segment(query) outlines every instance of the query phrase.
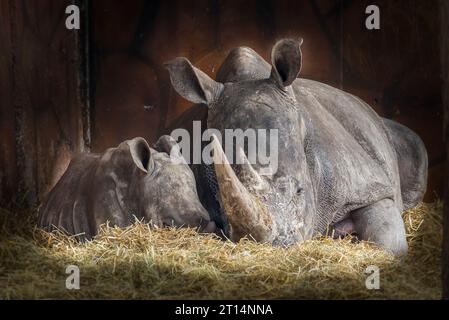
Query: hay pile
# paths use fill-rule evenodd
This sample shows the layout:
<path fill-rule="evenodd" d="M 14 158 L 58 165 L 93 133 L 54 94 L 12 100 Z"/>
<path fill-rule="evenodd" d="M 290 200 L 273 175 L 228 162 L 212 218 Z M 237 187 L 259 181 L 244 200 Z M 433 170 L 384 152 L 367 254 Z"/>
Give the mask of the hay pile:
<path fill-rule="evenodd" d="M 441 292 L 440 282 L 441 228 L 442 203 L 424 204 L 405 213 L 410 251 L 405 261 L 401 263 L 385 252 L 368 243 L 353 244 L 349 238 L 337 241 L 326 238 L 312 240 L 287 248 L 278 248 L 245 240 L 237 244 L 221 241 L 210 235 L 199 235 L 193 230 L 156 229 L 150 230 L 147 225 L 137 223 L 129 228 L 123 229 L 105 227 L 95 240 L 81 245 L 72 238 L 57 233 L 49 234 L 32 228 L 32 221 L 13 224 L 10 213 L 0 212 L 1 221 L 0 246 L 0 299 L 95 298 L 112 299 L 248 299 L 270 298 L 371 299 L 439 299 Z M 364 269 L 371 264 L 380 267 L 380 290 L 366 290 Z M 65 270 L 68 265 L 76 265 L 80 268 L 81 290 L 66 290 L 65 285 L 66 277 Z"/>

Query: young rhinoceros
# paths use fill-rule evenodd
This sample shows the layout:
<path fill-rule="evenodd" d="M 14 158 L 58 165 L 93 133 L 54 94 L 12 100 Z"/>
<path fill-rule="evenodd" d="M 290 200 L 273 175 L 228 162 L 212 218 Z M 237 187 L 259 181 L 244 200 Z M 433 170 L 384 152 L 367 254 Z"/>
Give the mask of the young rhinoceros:
<path fill-rule="evenodd" d="M 176 143 L 170 136 L 162 136 L 154 147 L 159 151 L 153 150 L 143 138 L 137 138 L 123 142 L 118 147 L 108 149 L 102 154 L 82 154 L 74 157 L 63 176 L 52 190 L 39 210 L 39 219 L 38 226 L 50 230 L 57 228 L 72 234 L 81 235 L 81 239 L 89 239 L 97 234 L 99 226 L 108 222 L 114 226 L 124 227 L 133 223 L 135 218 L 161 226 L 183 226 L 198 227 L 205 232 L 215 232 L 215 223 L 210 221 L 208 213 L 201 204 L 197 194 L 194 177 L 187 164 L 172 160 L 168 154 Z"/>

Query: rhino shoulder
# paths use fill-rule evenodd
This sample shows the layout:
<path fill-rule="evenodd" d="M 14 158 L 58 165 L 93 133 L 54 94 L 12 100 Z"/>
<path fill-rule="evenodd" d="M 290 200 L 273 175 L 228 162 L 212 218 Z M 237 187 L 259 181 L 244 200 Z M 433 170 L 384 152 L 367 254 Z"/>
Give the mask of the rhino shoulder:
<path fill-rule="evenodd" d="M 335 208 L 334 212 L 345 212 L 347 204 L 351 204 L 351 209 L 384 198 L 391 197 L 400 202 L 400 181 L 396 156 L 387 131 L 381 118 L 369 105 L 359 98 L 341 90 L 316 81 L 304 79 L 296 79 L 294 89 L 299 108 L 310 120 L 306 122 L 310 146 L 308 156 L 315 175 L 315 181 L 322 181 L 322 184 L 318 183 L 319 194 L 325 198 L 318 201 L 328 208 Z M 343 203 L 337 203 L 336 199 L 345 199 Z M 327 189 L 332 185 L 332 190 Z M 334 196 L 339 193 L 339 197 Z M 330 197 L 326 195 L 335 195 Z"/>

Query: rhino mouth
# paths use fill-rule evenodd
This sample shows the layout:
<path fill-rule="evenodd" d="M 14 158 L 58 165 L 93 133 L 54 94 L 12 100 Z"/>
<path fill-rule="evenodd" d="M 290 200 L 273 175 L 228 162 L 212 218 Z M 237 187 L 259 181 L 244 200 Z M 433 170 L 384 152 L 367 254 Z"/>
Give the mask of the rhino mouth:
<path fill-rule="evenodd" d="M 219 186 L 221 202 L 227 216 L 229 225 L 229 233 L 232 241 L 237 241 L 246 236 L 248 236 L 259 242 L 271 242 L 275 233 L 275 225 L 267 207 L 257 195 L 257 194 L 248 190 L 245 185 L 251 186 L 252 190 L 266 191 L 268 187 L 266 182 L 253 168 L 241 149 L 237 150 L 237 155 L 240 159 L 242 164 L 239 174 L 242 180 L 239 179 L 232 168 L 216 136 L 212 134 L 212 143 L 213 159 L 217 180 Z"/>

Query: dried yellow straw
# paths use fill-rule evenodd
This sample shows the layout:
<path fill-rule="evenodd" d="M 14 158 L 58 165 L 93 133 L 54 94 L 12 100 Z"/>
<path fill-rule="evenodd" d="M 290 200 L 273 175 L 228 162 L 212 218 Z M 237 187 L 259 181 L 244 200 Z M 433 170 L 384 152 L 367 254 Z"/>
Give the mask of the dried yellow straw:
<path fill-rule="evenodd" d="M 105 226 L 93 241 L 78 243 L 76 239 L 57 232 L 49 233 L 34 229 L 32 220 L 18 225 L 7 211 L 0 212 L 0 299 L 63 299 L 67 298 L 138 299 L 260 299 L 264 298 L 311 299 L 439 299 L 441 294 L 440 275 L 440 265 L 442 230 L 441 222 L 442 202 L 431 204 L 423 204 L 403 214 L 406 222 L 410 251 L 406 259 L 402 262 L 372 244 L 364 242 L 354 243 L 350 239 L 334 240 L 327 238 L 314 239 L 286 248 L 274 247 L 267 244 L 261 244 L 245 239 L 236 244 L 222 241 L 211 235 L 201 235 L 191 229 L 151 229 L 148 225 L 137 222 L 128 228 L 122 229 Z M 68 265 L 77 265 L 80 270 L 80 290 L 66 290 L 65 283 L 67 275 L 65 271 Z M 365 285 L 366 278 L 365 269 L 372 264 L 380 268 L 380 290 L 368 290 Z"/>

